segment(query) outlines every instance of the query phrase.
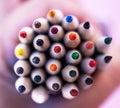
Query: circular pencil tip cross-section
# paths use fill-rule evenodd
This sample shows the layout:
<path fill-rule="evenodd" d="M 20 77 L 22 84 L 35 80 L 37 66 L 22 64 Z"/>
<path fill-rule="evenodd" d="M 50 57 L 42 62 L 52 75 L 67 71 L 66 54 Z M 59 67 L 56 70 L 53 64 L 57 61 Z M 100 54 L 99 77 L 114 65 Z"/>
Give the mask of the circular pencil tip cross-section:
<path fill-rule="evenodd" d="M 112 60 L 112 56 L 103 54 L 99 55 L 95 58 L 95 59 L 97 63 L 97 69 L 102 71 L 106 66 L 107 68 L 107 66 L 110 62 Z"/>
<path fill-rule="evenodd" d="M 24 94 L 28 94 L 32 89 L 32 83 L 30 79 L 25 77 L 21 77 L 17 79 L 15 83 L 15 87 L 19 93 Z"/>
<path fill-rule="evenodd" d="M 40 86 L 32 90 L 31 95 L 32 100 L 36 103 L 41 104 L 47 101 L 49 97 L 48 91 L 42 86 Z"/>
<path fill-rule="evenodd" d="M 28 61 L 26 60 L 19 60 L 15 63 L 14 67 L 14 71 L 17 76 L 26 76 L 26 75 L 30 74 L 31 68 L 31 67 Z"/>
<path fill-rule="evenodd" d="M 95 52 L 95 47 L 94 42 L 90 41 L 87 41 L 83 42 L 80 46 L 80 50 L 83 56 L 88 57 L 92 56 Z"/>
<path fill-rule="evenodd" d="M 83 40 L 92 40 L 95 34 L 95 31 L 92 25 L 89 21 L 84 21 L 86 22 L 81 23 L 78 28 L 78 32 Z"/>
<path fill-rule="evenodd" d="M 82 89 L 86 90 L 90 88 L 93 84 L 93 79 L 90 75 L 84 74 L 83 74 L 79 77 L 78 82 L 78 86 Z"/>
<path fill-rule="evenodd" d="M 75 16 L 71 15 L 68 15 L 64 17 L 62 24 L 63 28 L 66 30 L 72 31 L 77 29 L 79 25 L 79 21 L 78 20 Z"/>
<path fill-rule="evenodd" d="M 105 53 L 110 46 L 110 45 L 112 41 L 112 37 L 103 36 L 105 37 L 100 37 L 97 39 L 95 44 L 96 46 L 97 51 L 100 52 Z"/>
<path fill-rule="evenodd" d="M 67 52 L 66 57 L 66 62 L 70 64 L 75 65 L 80 63 L 82 59 L 81 53 L 77 50 L 71 50 Z"/>
<path fill-rule="evenodd" d="M 36 84 L 40 84 L 44 82 L 46 78 L 46 75 L 43 69 L 34 69 L 31 74 L 32 81 Z"/>
<path fill-rule="evenodd" d="M 66 52 L 65 48 L 62 44 L 58 43 L 56 43 L 52 45 L 50 49 L 50 53 L 51 57 L 58 59 L 63 58 Z"/>
<path fill-rule="evenodd" d="M 79 34 L 77 32 L 71 31 L 67 33 L 66 34 L 64 37 L 64 43 L 66 47 L 74 49 L 73 48 L 79 47 L 77 46 L 80 45 L 81 40 Z"/>
<path fill-rule="evenodd" d="M 34 31 L 38 33 L 43 33 L 47 32 L 49 28 L 49 24 L 47 20 L 48 19 L 43 18 L 39 18 L 35 20 L 34 21 L 32 25 Z"/>
<path fill-rule="evenodd" d="M 64 32 L 63 28 L 59 25 L 54 25 L 50 27 L 49 32 L 49 37 L 54 41 L 60 41 L 64 36 Z"/>
<path fill-rule="evenodd" d="M 73 82 L 76 81 L 79 75 L 79 71 L 78 71 L 77 67 L 71 65 L 67 65 L 67 66 L 63 68 L 62 73 L 62 77 L 65 81 L 69 82 Z"/>
<path fill-rule="evenodd" d="M 36 49 L 38 51 L 42 51 L 43 52 L 47 50 L 50 46 L 50 42 L 47 36 L 43 35 L 38 35 L 34 38 L 33 43 L 34 49 Z"/>
<path fill-rule="evenodd" d="M 61 64 L 59 60 L 51 59 L 49 60 L 48 60 L 45 67 L 47 72 L 52 75 L 54 75 L 60 72 L 61 68 Z"/>
<path fill-rule="evenodd" d="M 84 73 L 89 74 L 90 74 L 94 73 L 96 69 L 97 63 L 94 59 L 90 58 L 86 58 L 82 60 L 80 67 Z"/>
<path fill-rule="evenodd" d="M 29 46 L 21 43 L 20 43 L 15 47 L 15 51 L 14 51 L 16 58 L 21 59 L 27 59 L 28 58 L 30 54 L 30 50 Z"/>
<path fill-rule="evenodd" d="M 70 100 L 71 99 L 73 99 L 79 95 L 79 90 L 77 86 L 73 84 L 67 84 L 63 86 L 62 89 L 62 93 L 63 97 Z"/>
<path fill-rule="evenodd" d="M 19 32 L 18 37 L 21 43 L 28 44 L 32 42 L 34 36 L 34 32 L 32 28 L 30 27 L 23 27 Z"/>
<path fill-rule="evenodd" d="M 49 77 L 46 81 L 46 85 L 49 90 L 53 92 L 57 92 L 61 89 L 62 85 L 61 79 L 57 76 L 53 76 Z"/>
<path fill-rule="evenodd" d="M 53 9 L 49 10 L 49 11 L 47 15 L 47 18 L 50 23 L 53 24 L 60 24 L 62 21 L 64 16 L 62 12 L 63 11 L 61 11 L 57 9 Z"/>
<path fill-rule="evenodd" d="M 44 53 L 37 52 L 33 52 L 30 56 L 30 63 L 35 67 L 41 67 L 45 64 L 46 58 L 44 54 Z"/>

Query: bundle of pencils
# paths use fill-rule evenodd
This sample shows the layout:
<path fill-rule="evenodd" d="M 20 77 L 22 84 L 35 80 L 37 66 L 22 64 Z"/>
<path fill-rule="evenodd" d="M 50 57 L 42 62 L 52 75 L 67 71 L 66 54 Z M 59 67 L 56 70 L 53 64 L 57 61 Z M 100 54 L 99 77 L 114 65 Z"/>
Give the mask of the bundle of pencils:
<path fill-rule="evenodd" d="M 18 60 L 16 62 L 14 66 L 14 70 L 15 74 L 19 77 L 15 83 L 16 88 L 19 93 L 24 94 L 30 93 L 33 100 L 37 103 L 42 104 L 48 100 L 50 93 L 56 95 L 61 93 L 64 98 L 69 99 L 73 99 L 78 96 L 81 89 L 86 90 L 93 85 L 93 74 L 99 70 L 104 69 L 111 60 L 112 56 L 104 54 L 111 44 L 112 38 L 104 36 L 98 37 L 97 41 L 92 41 L 92 38 L 94 38 L 94 28 L 91 23 L 87 21 L 79 23 L 77 17 L 73 15 L 69 15 L 65 16 L 60 10 L 56 9 L 51 9 L 48 13 L 46 18 L 38 18 L 33 21 L 32 27 L 23 27 L 19 32 L 18 36 L 20 43 L 16 46 L 15 51 L 15 55 Z"/>

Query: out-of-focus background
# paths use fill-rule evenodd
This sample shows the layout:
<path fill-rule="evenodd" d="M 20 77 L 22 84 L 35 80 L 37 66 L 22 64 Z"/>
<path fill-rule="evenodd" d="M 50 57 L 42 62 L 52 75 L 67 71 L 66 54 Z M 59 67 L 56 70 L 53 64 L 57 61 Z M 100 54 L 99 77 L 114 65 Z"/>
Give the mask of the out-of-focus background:
<path fill-rule="evenodd" d="M 103 31 L 104 31 L 106 35 L 109 35 L 115 38 L 119 38 L 115 40 L 117 41 L 118 40 L 119 42 L 120 34 L 120 11 L 119 13 L 120 9 L 120 0 L 78 0 L 81 5 L 81 1 L 83 5 L 82 6 L 96 21 L 104 26 L 103 29 L 104 27 Z M 103 102 L 99 108 L 120 108 L 120 87 L 117 87 L 115 91 L 112 92 L 110 96 L 108 96 L 108 98 Z M 17 0 L 0 0 L 0 23 L 3 19 L 3 16 L 4 18 L 6 11 L 8 14 L 10 10 L 17 7 L 17 5 L 21 2 Z M 75 1 L 77 0 L 73 0 Z M 102 87 L 101 89 L 103 89 Z M 3 1 L 5 2 L 2 2 Z"/>
<path fill-rule="evenodd" d="M 89 15 L 92 15 L 96 20 L 97 21 L 101 23 L 104 23 L 109 30 L 109 34 L 113 35 L 111 36 L 115 36 L 119 37 L 120 35 L 120 30 L 119 32 L 120 26 L 119 20 L 120 18 L 120 13 L 119 15 L 120 11 L 119 13 L 120 9 L 120 1 L 118 0 L 82 0 L 83 4 L 84 4 L 83 8 L 91 14 Z M 81 2 L 81 0 L 77 0 L 80 2 Z"/>

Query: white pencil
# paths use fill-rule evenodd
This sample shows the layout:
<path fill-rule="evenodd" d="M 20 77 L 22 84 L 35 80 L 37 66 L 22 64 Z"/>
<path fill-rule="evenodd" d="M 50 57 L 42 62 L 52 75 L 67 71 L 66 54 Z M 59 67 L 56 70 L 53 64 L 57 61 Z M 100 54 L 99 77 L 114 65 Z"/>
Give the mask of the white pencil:
<path fill-rule="evenodd" d="M 70 64 L 76 65 L 79 64 L 82 59 L 81 53 L 77 50 L 73 49 L 75 50 L 71 50 L 67 52 L 66 57 L 66 62 Z"/>
<path fill-rule="evenodd" d="M 63 20 L 62 25 L 64 29 L 72 31 L 77 29 L 79 25 L 79 21 L 78 21 L 77 17 L 76 17 L 72 15 L 68 15 L 66 16 L 65 16 Z"/>
<path fill-rule="evenodd" d="M 106 55 L 100 55 L 95 58 L 95 59 L 97 63 L 97 68 L 98 70 L 102 70 L 105 69 L 112 59 L 112 56 Z"/>
<path fill-rule="evenodd" d="M 36 50 L 41 51 L 45 51 L 49 48 L 50 44 L 50 42 L 47 36 L 43 35 L 38 35 L 34 38 L 33 43 L 33 45 Z"/>
<path fill-rule="evenodd" d="M 112 38 L 110 37 L 99 37 L 95 44 L 96 46 L 97 51 L 105 53 L 109 47 L 112 41 Z"/>
<path fill-rule="evenodd" d="M 58 59 L 62 58 L 62 56 L 63 58 L 66 52 L 65 48 L 62 44 L 58 43 L 56 43 L 52 45 L 50 49 L 50 53 L 51 57 Z"/>
<path fill-rule="evenodd" d="M 32 83 L 30 79 L 25 77 L 20 77 L 16 80 L 15 85 L 15 87 L 18 92 L 22 94 L 28 94 L 32 89 Z"/>
<path fill-rule="evenodd" d="M 45 53 L 36 52 L 34 52 L 31 54 L 29 60 L 30 58 L 30 63 L 35 67 L 41 67 L 45 64 L 46 58 L 44 54 Z"/>
<path fill-rule="evenodd" d="M 79 77 L 78 81 L 78 85 L 81 89 L 86 90 L 90 88 L 93 84 L 93 79 L 90 75 L 84 74 L 83 74 Z"/>
<path fill-rule="evenodd" d="M 73 82 L 76 81 L 79 75 L 79 71 L 78 71 L 77 67 L 70 65 L 65 66 L 62 70 L 62 77 L 65 81 L 69 82 Z"/>
<path fill-rule="evenodd" d="M 32 26 L 35 32 L 40 33 L 46 33 L 49 29 L 49 24 L 47 20 L 48 19 L 42 18 L 38 18 L 34 20 Z"/>
<path fill-rule="evenodd" d="M 46 70 L 49 74 L 54 75 L 60 72 L 61 68 L 61 64 L 60 61 L 53 59 L 49 59 L 51 60 L 48 60 L 45 66 L 46 68 Z"/>
<path fill-rule="evenodd" d="M 19 32 L 18 37 L 20 42 L 23 43 L 27 44 L 31 43 L 34 36 L 34 32 L 32 28 L 30 27 L 23 27 Z"/>
<path fill-rule="evenodd" d="M 53 76 L 49 77 L 46 81 L 46 85 L 48 89 L 54 93 L 54 92 L 58 92 L 61 88 L 62 87 L 62 83 L 59 77 L 57 76 Z"/>
<path fill-rule="evenodd" d="M 79 90 L 77 86 L 73 84 L 67 84 L 63 86 L 62 90 L 62 94 L 65 99 L 69 99 L 70 100 L 76 98 L 79 94 Z"/>
<path fill-rule="evenodd" d="M 30 50 L 29 46 L 21 43 L 20 43 L 15 47 L 15 51 L 14 51 L 16 58 L 21 59 L 27 59 L 28 58 L 30 54 Z"/>
<path fill-rule="evenodd" d="M 79 45 L 81 41 L 80 37 L 78 33 L 73 31 L 71 31 L 67 33 L 64 37 L 64 43 L 66 47 L 71 48 L 75 48 Z"/>
<path fill-rule="evenodd" d="M 93 38 L 94 34 L 94 32 L 95 32 L 93 27 L 90 22 L 86 21 L 86 22 L 81 23 L 78 28 L 78 31 L 82 39 L 87 40 L 91 40 Z"/>
<path fill-rule="evenodd" d="M 50 23 L 53 24 L 60 24 L 62 21 L 64 17 L 64 16 L 61 10 L 56 9 L 53 9 L 49 10 L 49 11 L 47 15 L 47 18 Z"/>
<path fill-rule="evenodd" d="M 54 41 L 60 41 L 64 36 L 64 32 L 63 28 L 59 25 L 54 25 L 50 27 L 49 32 L 49 37 Z"/>
<path fill-rule="evenodd" d="M 81 63 L 80 67 L 84 73 L 89 74 L 91 74 L 95 72 L 96 67 L 97 63 L 94 59 L 90 58 L 86 58 L 82 60 Z"/>
<path fill-rule="evenodd" d="M 85 57 L 89 57 L 93 55 L 95 51 L 95 46 L 93 42 L 91 41 L 86 41 L 82 43 L 81 42 L 80 49 L 80 50 L 83 56 L 84 55 Z"/>
<path fill-rule="evenodd" d="M 49 96 L 48 91 L 42 86 L 40 86 L 32 90 L 31 95 L 32 100 L 36 103 L 40 104 L 44 103 L 48 100 Z"/>
<path fill-rule="evenodd" d="M 17 76 L 26 76 L 26 75 L 30 74 L 31 70 L 31 67 L 28 61 L 24 60 L 19 60 L 15 63 L 14 67 L 14 71 Z"/>
<path fill-rule="evenodd" d="M 31 77 L 33 82 L 36 84 L 41 84 L 45 81 L 46 77 L 46 74 L 43 69 L 37 68 L 39 69 L 34 69 L 31 73 Z"/>

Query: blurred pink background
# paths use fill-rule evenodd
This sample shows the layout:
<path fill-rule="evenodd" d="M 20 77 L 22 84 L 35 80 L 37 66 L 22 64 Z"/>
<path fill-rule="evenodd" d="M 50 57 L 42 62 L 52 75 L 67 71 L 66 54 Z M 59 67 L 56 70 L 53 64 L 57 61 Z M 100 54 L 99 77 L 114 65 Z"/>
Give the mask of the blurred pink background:
<path fill-rule="evenodd" d="M 93 18 L 99 23 L 103 23 L 105 27 L 107 27 L 108 32 L 106 34 L 113 36 L 114 38 L 118 38 L 119 39 L 115 39 L 119 41 L 120 35 L 120 20 L 119 22 L 120 16 L 120 0 L 81 0 L 83 1 L 79 0 L 78 0 L 81 4 L 81 1 L 83 5 L 81 6 L 87 11 L 88 11 L 90 15 L 92 15 Z M 99 108 L 120 108 L 120 87 L 119 87 L 114 91 L 113 92 L 104 102 L 103 102 Z M 1 6 L 0 11 L 0 21 L 2 21 L 2 19 L 5 14 L 5 12 L 9 12 L 11 10 L 9 9 L 15 8 L 15 5 L 17 8 L 17 4 L 20 3 L 18 0 L 12 0 L 12 3 L 11 0 L 2 0 L 0 1 L 0 8 Z M 5 2 L 1 2 L 2 1 L 3 1 Z M 5 3 L 8 2 L 7 4 Z"/>

